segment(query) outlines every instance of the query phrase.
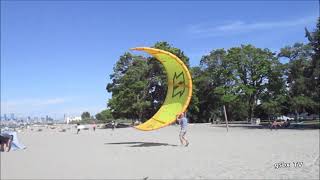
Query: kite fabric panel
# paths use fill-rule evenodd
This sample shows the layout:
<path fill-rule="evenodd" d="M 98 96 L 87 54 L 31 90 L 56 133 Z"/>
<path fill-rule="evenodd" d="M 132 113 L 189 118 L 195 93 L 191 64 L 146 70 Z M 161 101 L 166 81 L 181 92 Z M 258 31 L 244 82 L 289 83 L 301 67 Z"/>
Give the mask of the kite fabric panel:
<path fill-rule="evenodd" d="M 163 104 L 160 108 L 150 119 L 134 128 L 146 131 L 155 130 L 169 125 L 175 122 L 178 114 L 185 112 L 189 104 L 192 94 L 192 81 L 191 76 L 188 69 L 184 63 L 176 56 L 166 51 L 158 49 L 145 47 L 140 47 L 136 48 L 132 48 L 132 50 L 137 50 L 144 51 L 153 56 L 162 63 L 165 68 L 167 76 L 168 84 L 167 94 L 165 100 Z"/>

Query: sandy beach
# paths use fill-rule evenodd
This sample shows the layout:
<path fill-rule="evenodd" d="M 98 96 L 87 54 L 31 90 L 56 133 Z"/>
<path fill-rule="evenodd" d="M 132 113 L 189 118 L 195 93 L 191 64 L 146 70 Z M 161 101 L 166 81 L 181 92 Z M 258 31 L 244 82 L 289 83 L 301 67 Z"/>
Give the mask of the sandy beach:
<path fill-rule="evenodd" d="M 171 126 L 155 131 L 145 132 L 130 128 L 117 129 L 113 131 L 111 129 L 83 130 L 76 134 L 76 129 L 72 128 L 64 132 L 60 132 L 56 129 L 45 128 L 39 133 L 36 127 L 33 132 L 29 129 L 18 133 L 20 142 L 27 146 L 28 149 L 9 152 L 1 152 L 1 179 L 141 179 L 145 178 L 150 179 L 238 179 L 242 178 L 249 179 L 319 179 L 319 130 L 303 130 L 283 129 L 271 131 L 267 129 L 250 129 L 238 127 L 230 128 L 228 133 L 223 127 L 217 127 L 207 124 L 189 125 L 187 137 L 190 141 L 189 148 L 180 146 L 178 136 L 179 126 Z"/>

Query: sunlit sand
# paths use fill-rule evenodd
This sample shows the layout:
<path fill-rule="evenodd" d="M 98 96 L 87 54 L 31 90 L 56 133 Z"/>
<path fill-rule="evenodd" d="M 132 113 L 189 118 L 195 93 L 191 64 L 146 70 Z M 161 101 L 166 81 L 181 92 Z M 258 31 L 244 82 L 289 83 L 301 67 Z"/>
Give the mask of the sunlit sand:
<path fill-rule="evenodd" d="M 29 129 L 18 133 L 20 141 L 28 147 L 24 150 L 7 152 L 1 152 L 1 179 L 136 179 L 146 178 L 153 179 L 224 179 L 228 178 L 237 179 L 241 178 L 260 179 L 281 179 L 285 178 L 298 179 L 319 179 L 319 130 L 301 130 L 283 129 L 271 131 L 267 129 L 249 129 L 238 127 L 230 128 L 228 133 L 225 128 L 204 124 L 194 125 L 190 124 L 187 136 L 191 142 L 188 148 L 180 146 L 178 137 L 179 131 L 179 126 L 172 126 L 155 131 L 147 132 L 139 131 L 132 128 L 112 129 L 82 130 L 77 135 L 74 127 L 64 132 L 59 132 L 59 129 L 43 128 L 43 131 L 37 131 L 37 127 L 33 131 Z"/>

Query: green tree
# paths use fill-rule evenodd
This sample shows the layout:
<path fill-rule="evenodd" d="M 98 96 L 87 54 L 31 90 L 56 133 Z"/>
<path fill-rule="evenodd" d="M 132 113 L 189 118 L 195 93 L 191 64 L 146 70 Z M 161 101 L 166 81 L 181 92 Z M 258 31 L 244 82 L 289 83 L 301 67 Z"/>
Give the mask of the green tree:
<path fill-rule="evenodd" d="M 314 32 L 310 32 L 306 29 L 305 28 L 306 33 L 306 37 L 307 37 L 309 41 L 309 45 L 312 47 L 313 51 L 311 56 L 312 58 L 310 63 L 306 70 L 307 83 L 306 85 L 310 92 L 310 96 L 314 102 L 315 104 L 314 103 L 313 113 L 319 114 L 320 104 L 320 90 L 319 92 L 320 86 L 319 80 L 320 76 L 320 17 L 318 17 L 317 22 L 316 28 Z M 318 89 L 315 92 L 314 89 Z"/>
<path fill-rule="evenodd" d="M 134 56 L 129 53 L 126 53 L 122 56 L 121 56 L 114 69 L 114 73 L 111 75 L 112 83 L 107 84 L 107 90 L 112 93 L 112 98 L 109 100 L 108 105 L 112 112 L 112 114 L 115 118 L 142 119 L 143 115 L 143 109 L 148 106 L 150 102 L 146 101 L 147 86 L 148 82 L 147 83 L 146 77 L 148 70 L 148 66 L 145 58 L 141 56 Z"/>
<path fill-rule="evenodd" d="M 227 112 L 226 113 L 227 117 L 224 118 L 230 117 L 229 118 L 230 121 L 232 119 L 230 115 L 228 110 L 232 103 L 236 101 L 239 97 L 237 92 L 239 88 L 238 87 L 238 83 L 236 78 L 233 73 L 234 73 L 235 69 L 234 68 L 227 57 L 227 52 L 222 49 L 223 50 L 217 50 L 213 53 L 214 55 L 214 59 L 217 65 L 214 69 L 216 69 L 212 71 L 216 73 L 216 77 L 219 82 L 215 88 L 214 91 L 216 94 L 220 96 L 221 104 L 224 108 L 222 109 Z"/>
<path fill-rule="evenodd" d="M 214 94 L 213 89 L 215 82 L 215 78 L 212 78 L 212 74 L 209 72 L 208 67 L 209 62 L 207 62 L 209 58 L 208 56 L 203 56 L 201 59 L 199 67 L 193 67 L 192 69 L 193 87 L 193 96 L 195 96 L 196 101 L 191 104 L 191 106 L 193 106 L 192 110 L 191 122 L 197 122 L 199 123 L 206 122 L 210 121 L 215 114 L 216 104 L 214 104 L 218 101 L 218 97 Z M 195 106 L 192 104 L 196 103 Z"/>
<path fill-rule="evenodd" d="M 265 89 L 268 82 L 268 76 L 274 63 L 277 63 L 278 59 L 274 55 L 269 49 L 265 49 L 257 48 L 251 45 L 241 45 L 241 47 L 232 48 L 228 50 L 228 54 L 227 57 L 232 65 L 236 68 L 234 72 L 238 82 L 239 86 L 239 93 L 242 97 L 242 99 L 247 103 L 248 109 L 247 107 L 248 120 L 250 121 L 254 114 L 255 109 L 258 101 L 262 93 Z"/>
<path fill-rule="evenodd" d="M 289 112 L 288 107 L 287 101 L 288 97 L 288 92 L 286 88 L 286 82 L 285 73 L 287 69 L 287 65 L 283 64 L 281 64 L 278 59 L 271 67 L 271 70 L 267 78 L 268 83 L 266 84 L 266 88 L 261 94 L 260 103 L 257 108 L 256 113 L 259 117 L 264 118 L 270 119 L 280 115 L 282 114 L 286 114 Z"/>
<path fill-rule="evenodd" d="M 101 111 L 102 112 L 96 114 L 95 116 L 97 120 L 106 121 L 112 119 L 113 119 L 112 113 L 110 109 L 108 109 Z"/>
<path fill-rule="evenodd" d="M 306 112 L 314 110 L 316 106 L 316 102 L 311 98 L 315 87 L 311 88 L 308 84 L 309 82 L 308 69 L 312 60 L 312 56 L 313 52 L 311 45 L 306 45 L 302 43 L 296 43 L 292 46 L 287 46 L 281 49 L 281 51 L 278 56 L 282 58 L 285 58 L 289 60 L 288 67 L 286 74 L 287 78 L 288 94 L 288 102 L 290 107 L 291 113 L 292 111 L 296 114 L 296 118 L 298 118 L 299 113 Z"/>
<path fill-rule="evenodd" d="M 90 113 L 88 112 L 83 112 L 81 116 L 82 120 L 86 120 L 90 119 Z"/>
<path fill-rule="evenodd" d="M 198 67 L 192 67 L 190 70 L 190 71 L 192 78 L 193 82 L 192 91 L 193 89 L 192 94 L 191 101 L 189 106 L 188 115 L 189 121 L 192 123 L 199 122 L 199 115 L 200 111 L 199 104 L 201 102 L 199 102 L 200 90 L 198 87 L 199 84 L 201 84 L 197 81 L 201 78 L 198 77 L 201 76 L 202 72 L 200 68 Z"/>
<path fill-rule="evenodd" d="M 209 54 L 202 57 L 200 64 L 204 72 L 203 77 L 207 83 L 203 84 L 206 86 L 202 89 L 208 92 L 200 99 L 204 100 L 208 97 L 214 101 L 209 101 L 204 103 L 208 107 L 206 111 L 206 116 L 211 119 L 215 119 L 220 116 L 220 119 L 222 114 L 220 111 L 222 106 L 226 106 L 228 116 L 228 112 L 229 105 L 237 99 L 236 89 L 237 87 L 235 76 L 233 75 L 234 69 L 232 65 L 227 58 L 227 52 L 223 49 L 218 49 L 216 50 L 212 50 Z"/>

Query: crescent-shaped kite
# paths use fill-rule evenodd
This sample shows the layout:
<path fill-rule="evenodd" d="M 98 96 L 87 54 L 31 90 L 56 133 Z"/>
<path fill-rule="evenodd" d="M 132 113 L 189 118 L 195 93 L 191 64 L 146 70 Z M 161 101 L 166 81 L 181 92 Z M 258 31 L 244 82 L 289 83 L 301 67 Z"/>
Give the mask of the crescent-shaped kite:
<path fill-rule="evenodd" d="M 169 125 L 173 123 L 176 119 L 178 114 L 185 112 L 189 104 L 192 94 L 192 81 L 191 76 L 188 69 L 184 63 L 176 56 L 166 51 L 158 49 L 146 47 L 137 47 L 130 50 L 135 50 L 144 51 L 153 56 L 159 61 L 160 61 L 165 68 L 167 76 L 168 84 L 167 94 L 165 100 L 163 104 L 160 108 L 150 119 L 143 123 L 134 127 L 137 129 L 147 131 L 155 130 Z"/>

